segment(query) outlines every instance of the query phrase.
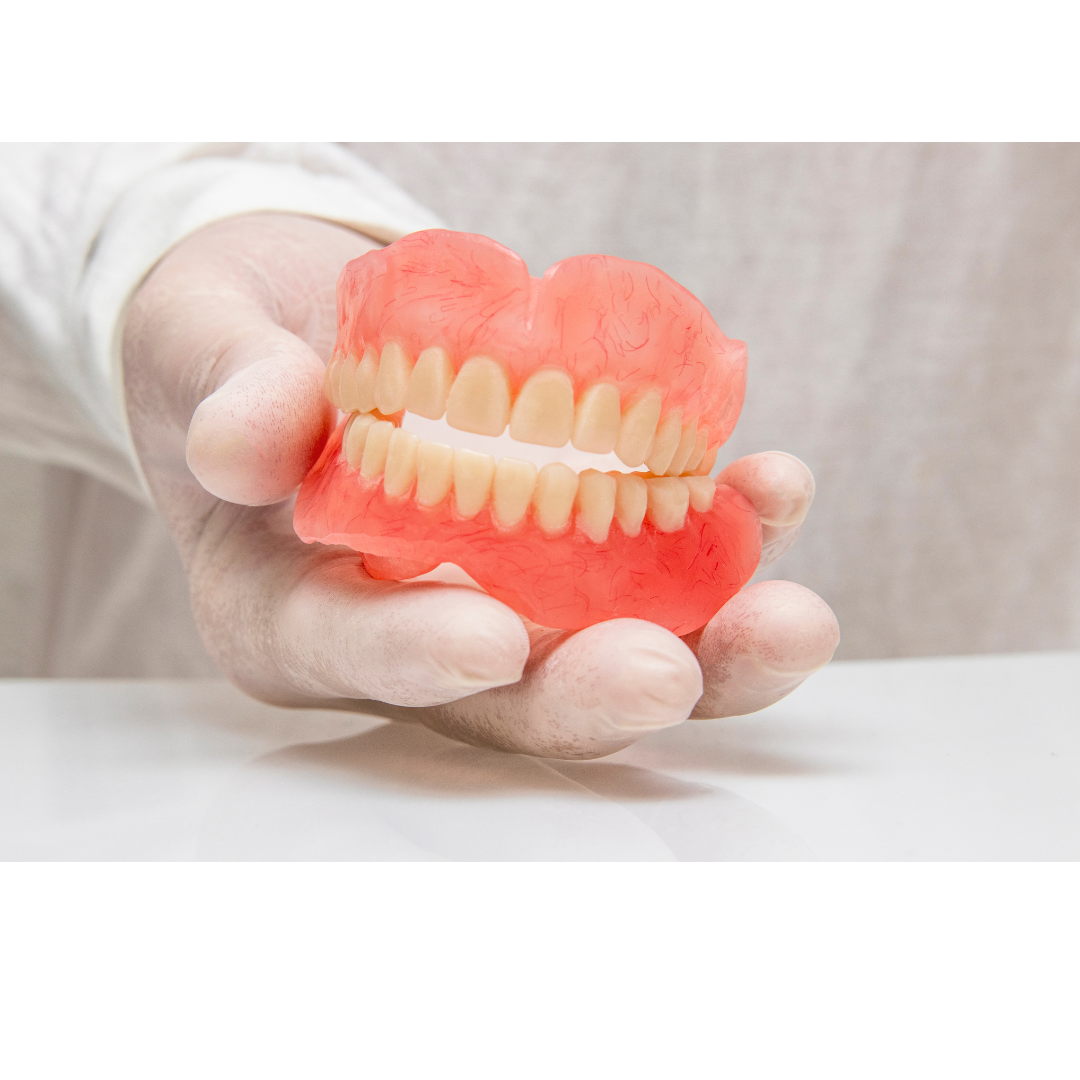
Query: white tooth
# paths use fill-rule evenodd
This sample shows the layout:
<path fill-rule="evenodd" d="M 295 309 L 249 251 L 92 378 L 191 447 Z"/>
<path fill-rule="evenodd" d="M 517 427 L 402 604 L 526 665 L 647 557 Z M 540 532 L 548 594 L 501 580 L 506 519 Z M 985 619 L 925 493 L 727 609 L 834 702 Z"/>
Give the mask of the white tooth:
<path fill-rule="evenodd" d="M 366 479 L 374 479 L 381 475 L 384 471 L 390 438 L 394 430 L 394 425 L 388 421 L 377 421 L 369 426 L 364 446 L 360 469 L 361 475 Z"/>
<path fill-rule="evenodd" d="M 665 471 L 665 475 L 681 475 L 686 469 L 687 463 L 695 447 L 697 436 L 697 422 L 694 418 L 682 425 L 681 437 L 670 463 Z"/>
<path fill-rule="evenodd" d="M 539 470 L 533 501 L 536 519 L 542 531 L 551 535 L 562 531 L 569 523 L 578 486 L 578 475 L 565 463 L 555 462 L 546 465 Z"/>
<path fill-rule="evenodd" d="M 454 455 L 454 496 L 455 508 L 459 516 L 468 519 L 475 517 L 487 502 L 495 469 L 495 459 L 491 456 L 463 449 L 456 449 Z"/>
<path fill-rule="evenodd" d="M 338 407 L 338 397 L 337 382 L 343 359 L 340 353 L 335 353 L 326 368 L 324 378 L 324 395 L 331 404 Z"/>
<path fill-rule="evenodd" d="M 385 467 L 384 491 L 387 496 L 396 498 L 407 495 L 411 490 L 416 477 L 416 462 L 419 440 L 415 434 L 396 427 L 390 437 Z"/>
<path fill-rule="evenodd" d="M 596 543 L 602 543 L 607 539 L 616 504 L 617 482 L 613 476 L 593 469 L 587 469 L 580 474 L 576 500 L 578 511 L 577 521 L 582 530 L 589 539 Z"/>
<path fill-rule="evenodd" d="M 624 534 L 629 537 L 636 537 L 640 532 L 647 507 L 647 488 L 645 479 L 639 475 L 621 473 L 614 475 L 617 483 L 615 506 L 615 516 Z"/>
<path fill-rule="evenodd" d="M 340 409 L 347 413 L 357 409 L 356 398 L 356 371 L 360 360 L 353 351 L 343 360 L 337 380 L 338 396 L 338 404 Z"/>
<path fill-rule="evenodd" d="M 707 448 L 708 438 L 708 430 L 704 427 L 699 427 L 696 438 L 694 449 L 687 462 L 684 471 L 688 473 L 694 473 L 698 467 L 703 458 Z"/>
<path fill-rule="evenodd" d="M 447 400 L 454 378 L 454 369 L 447 353 L 442 347 L 434 346 L 423 350 L 418 357 L 409 382 L 406 407 L 409 412 L 434 420 L 441 419 L 445 413 Z"/>
<path fill-rule="evenodd" d="M 647 469 L 656 476 L 661 476 L 666 472 L 679 445 L 682 435 L 682 409 L 678 408 L 670 411 L 661 421 L 656 430 L 655 442 L 646 462 Z"/>
<path fill-rule="evenodd" d="M 597 383 L 587 389 L 577 401 L 572 439 L 573 447 L 586 452 L 605 454 L 614 451 L 619 436 L 621 419 L 619 391 L 612 383 Z"/>
<path fill-rule="evenodd" d="M 711 509 L 714 500 L 716 485 L 715 480 L 709 476 L 688 476 L 682 478 L 689 488 L 689 505 L 695 511 L 704 513 Z"/>
<path fill-rule="evenodd" d="M 675 477 L 647 478 L 647 517 L 650 523 L 661 532 L 673 532 L 683 528 L 689 505 L 689 489 L 682 478 Z"/>
<path fill-rule="evenodd" d="M 497 436 L 502 434 L 508 424 L 510 413 L 510 392 L 506 376 L 499 362 L 484 356 L 473 356 L 463 364 L 455 379 L 449 395 L 446 411 L 446 422 L 456 429 L 484 435 Z"/>
<path fill-rule="evenodd" d="M 396 341 L 384 344 L 380 360 L 375 392 L 376 406 L 379 412 L 385 415 L 391 415 L 405 408 L 412 363 L 402 347 Z"/>
<path fill-rule="evenodd" d="M 694 471 L 696 475 L 706 475 L 710 473 L 715 463 L 719 448 L 719 444 L 707 451 Z"/>
<path fill-rule="evenodd" d="M 623 463 L 632 468 L 641 465 L 645 460 L 651 447 L 661 408 L 661 397 L 656 391 L 650 390 L 630 406 L 622 415 L 619 434 L 615 448 L 615 453 Z"/>
<path fill-rule="evenodd" d="M 535 372 L 529 377 L 521 389 L 513 406 L 510 421 L 510 436 L 517 441 L 552 447 L 562 447 L 569 441 L 574 425 L 574 393 L 572 380 L 564 370 L 546 369 Z"/>
<path fill-rule="evenodd" d="M 419 505 L 426 507 L 432 507 L 441 503 L 449 494 L 453 483 L 454 467 L 454 451 L 451 447 L 426 441 L 420 443 L 417 453 L 417 479 L 416 500 Z"/>
<path fill-rule="evenodd" d="M 524 517 L 528 509 L 537 481 L 538 472 L 535 464 L 510 458 L 501 458 L 495 468 L 492 490 L 493 514 L 496 523 L 505 528 L 513 527 Z"/>
<path fill-rule="evenodd" d="M 343 438 L 343 445 L 348 465 L 352 470 L 360 467 L 367 435 L 370 426 L 375 422 L 375 418 L 369 414 L 354 413 L 346 426 Z"/>
<path fill-rule="evenodd" d="M 374 348 L 369 346 L 365 350 L 362 358 L 357 367 L 355 375 L 355 407 L 361 412 L 372 412 L 376 407 L 375 393 L 378 374 L 378 354 Z"/>

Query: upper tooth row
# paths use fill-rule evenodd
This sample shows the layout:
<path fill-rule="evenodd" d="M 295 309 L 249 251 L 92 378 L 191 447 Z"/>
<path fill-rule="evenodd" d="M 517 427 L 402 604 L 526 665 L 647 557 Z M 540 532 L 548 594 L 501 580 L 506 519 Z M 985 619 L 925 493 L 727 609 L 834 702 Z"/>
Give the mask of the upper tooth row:
<path fill-rule="evenodd" d="M 456 515 L 470 520 L 491 500 L 494 522 L 507 529 L 520 523 L 531 506 L 538 526 L 548 536 L 565 531 L 575 510 L 579 527 L 594 543 L 606 540 L 613 517 L 627 536 L 637 536 L 645 519 L 660 531 L 671 532 L 682 528 L 689 507 L 702 513 L 712 506 L 716 483 L 710 476 L 644 477 L 638 474 L 605 473 L 590 469 L 578 474 L 564 463 L 551 463 L 538 470 L 534 464 L 509 458 L 495 459 L 491 456 L 420 440 L 416 435 L 370 414 L 354 414 L 344 432 L 343 447 L 348 464 L 369 481 L 382 476 L 386 496 L 405 499 L 414 489 L 418 505 L 436 507 L 453 492 Z"/>
<path fill-rule="evenodd" d="M 326 393 L 331 403 L 346 412 L 394 414 L 405 410 L 436 421 L 444 416 L 451 428 L 483 435 L 500 436 L 507 427 L 513 440 L 560 448 L 570 440 L 578 450 L 600 454 L 614 453 L 631 469 L 644 464 L 653 475 L 709 474 L 718 448 L 708 449 L 708 431 L 692 416 L 684 421 L 681 408 L 672 409 L 661 418 L 661 395 L 649 389 L 622 410 L 617 386 L 601 381 L 585 389 L 575 403 L 573 382 L 563 369 L 543 368 L 529 377 L 513 402 L 503 365 L 486 355 L 468 358 L 456 375 L 447 352 L 439 346 L 423 350 L 414 364 L 399 344 L 387 343 L 380 353 L 369 346 L 362 356 L 336 354 L 326 371 Z"/>

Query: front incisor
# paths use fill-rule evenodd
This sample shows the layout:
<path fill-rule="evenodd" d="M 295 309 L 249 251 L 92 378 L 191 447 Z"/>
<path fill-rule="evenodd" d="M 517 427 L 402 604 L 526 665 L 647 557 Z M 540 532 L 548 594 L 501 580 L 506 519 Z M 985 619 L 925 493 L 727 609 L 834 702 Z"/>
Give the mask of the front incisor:
<path fill-rule="evenodd" d="M 376 408 L 385 415 L 391 415 L 405 408 L 412 367 L 412 363 L 402 347 L 394 341 L 384 344 L 380 360 L 375 392 Z"/>
<path fill-rule="evenodd" d="M 501 458 L 495 468 L 492 490 L 493 516 L 498 526 L 510 528 L 518 524 L 526 514 L 537 482 L 538 472 L 535 464 L 510 458 Z"/>
<path fill-rule="evenodd" d="M 683 528 L 689 505 L 689 489 L 684 479 L 676 477 L 662 477 L 646 479 L 647 495 L 647 518 L 651 524 L 661 532 L 673 532 Z"/>
<path fill-rule="evenodd" d="M 716 487 L 716 481 L 711 476 L 691 476 L 682 478 L 688 487 L 690 507 L 695 511 L 704 513 L 711 509 L 714 499 Z"/>
<path fill-rule="evenodd" d="M 376 407 L 375 393 L 379 367 L 378 354 L 374 348 L 369 346 L 365 349 L 364 353 L 355 370 L 354 377 L 355 407 L 361 412 L 372 412 Z"/>
<path fill-rule="evenodd" d="M 408 412 L 433 420 L 441 419 L 445 413 L 447 401 L 454 379 L 454 370 L 447 352 L 442 347 L 435 346 L 422 350 L 410 377 L 406 404 Z"/>
<path fill-rule="evenodd" d="M 530 376 L 519 392 L 511 413 L 509 434 L 516 441 L 552 447 L 563 447 L 570 439 L 574 424 L 574 394 L 572 381 L 564 370 L 543 369 Z"/>
<path fill-rule="evenodd" d="M 572 441 L 575 448 L 582 451 L 601 454 L 609 453 L 614 450 L 619 437 L 621 420 L 619 390 L 612 383 L 598 383 L 588 388 L 578 400 L 575 413 Z"/>
<path fill-rule="evenodd" d="M 376 422 L 374 417 L 369 414 L 353 414 L 346 427 L 343 438 L 343 445 L 347 462 L 350 468 L 355 469 L 360 467 L 367 435 L 369 428 Z"/>
<path fill-rule="evenodd" d="M 623 413 L 618 437 L 615 448 L 615 453 L 624 464 L 632 468 L 643 464 L 652 444 L 660 414 L 661 404 L 660 395 L 655 391 L 649 391 L 635 402 Z"/>
<path fill-rule="evenodd" d="M 396 427 L 390 436 L 385 467 L 384 492 L 388 497 L 397 498 L 406 496 L 411 490 L 416 478 L 416 459 L 420 440 L 415 434 Z"/>
<path fill-rule="evenodd" d="M 368 429 L 364 445 L 360 469 L 361 475 L 366 479 L 372 480 L 383 474 L 385 467 L 390 439 L 395 427 L 390 421 L 375 421 Z"/>
<path fill-rule="evenodd" d="M 593 469 L 587 469 L 580 474 L 576 500 L 578 511 L 577 519 L 579 527 L 589 539 L 596 543 L 602 543 L 607 539 L 616 504 L 617 483 L 614 477 Z"/>
<path fill-rule="evenodd" d="M 665 475 L 681 475 L 686 469 L 689 459 L 695 448 L 697 437 L 697 421 L 695 417 L 683 424 L 680 441 L 666 470 Z"/>
<path fill-rule="evenodd" d="M 539 470 L 533 501 L 536 520 L 542 531 L 549 534 L 561 532 L 569 523 L 579 482 L 577 473 L 563 462 L 548 463 Z"/>
<path fill-rule="evenodd" d="M 326 367 L 324 377 L 324 395 L 331 404 L 338 407 L 338 389 L 337 382 L 343 359 L 340 353 L 335 353 Z"/>
<path fill-rule="evenodd" d="M 508 380 L 500 364 L 489 357 L 474 355 L 463 364 L 451 388 L 446 409 L 446 422 L 456 429 L 484 435 L 497 436 L 503 433 L 510 418 L 510 394 Z"/>
<path fill-rule="evenodd" d="M 656 430 L 655 442 L 646 462 L 647 469 L 656 476 L 662 475 L 667 471 L 682 438 L 682 408 L 671 410 L 664 416 Z"/>
<path fill-rule="evenodd" d="M 492 456 L 458 448 L 454 453 L 454 463 L 453 472 L 455 509 L 460 517 L 470 519 L 476 516 L 488 500 L 495 469 L 495 460 Z"/>
<path fill-rule="evenodd" d="M 452 447 L 424 441 L 419 445 L 416 458 L 417 478 L 416 502 L 423 507 L 434 507 L 443 502 L 451 491 L 454 473 L 454 451 Z"/>
<path fill-rule="evenodd" d="M 633 538 L 640 533 L 647 507 L 647 488 L 645 479 L 639 475 L 619 473 L 616 477 L 617 485 L 615 507 L 615 515 L 621 529 L 626 536 Z"/>

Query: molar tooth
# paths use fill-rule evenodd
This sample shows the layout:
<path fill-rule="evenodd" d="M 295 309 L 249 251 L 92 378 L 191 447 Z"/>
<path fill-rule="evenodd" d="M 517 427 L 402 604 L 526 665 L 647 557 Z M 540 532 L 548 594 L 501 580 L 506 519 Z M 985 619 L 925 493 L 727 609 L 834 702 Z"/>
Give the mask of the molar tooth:
<path fill-rule="evenodd" d="M 688 473 L 694 473 L 703 459 L 707 447 L 708 437 L 708 430 L 704 427 L 699 427 L 694 448 L 685 466 L 684 471 Z"/>
<path fill-rule="evenodd" d="M 374 417 L 369 414 L 354 413 L 346 426 L 343 438 L 343 446 L 347 462 L 351 469 L 357 469 L 361 464 L 368 430 L 375 421 Z"/>
<path fill-rule="evenodd" d="M 484 435 L 497 436 L 502 434 L 508 424 L 510 413 L 510 393 L 506 375 L 497 361 L 485 356 L 473 356 L 463 364 L 451 388 L 446 409 L 446 422 L 456 429 Z"/>
<path fill-rule="evenodd" d="M 647 495 L 647 518 L 652 525 L 662 532 L 673 532 L 683 528 L 689 504 L 689 489 L 683 478 L 673 477 L 661 477 L 646 479 Z"/>
<path fill-rule="evenodd" d="M 360 468 L 361 475 L 366 479 L 372 480 L 381 475 L 384 471 L 390 438 L 394 430 L 394 425 L 388 421 L 376 421 L 368 427 Z"/>
<path fill-rule="evenodd" d="M 647 469 L 656 476 L 662 476 L 667 470 L 681 441 L 682 435 L 682 409 L 678 408 L 670 411 L 661 421 L 656 431 L 655 441 L 646 462 Z"/>
<path fill-rule="evenodd" d="M 710 473 L 715 463 L 719 448 L 719 444 L 706 452 L 697 467 L 693 470 L 696 475 L 706 475 Z"/>
<path fill-rule="evenodd" d="M 562 531 L 569 522 L 579 482 L 577 473 L 563 462 L 553 462 L 542 467 L 539 472 L 533 498 L 536 519 L 542 531 L 551 534 Z"/>
<path fill-rule="evenodd" d="M 607 539 L 616 504 L 617 482 L 614 477 L 594 469 L 586 469 L 580 474 L 576 500 L 578 511 L 578 524 L 589 539 L 596 543 L 602 543 Z"/>
<path fill-rule="evenodd" d="M 453 478 L 455 508 L 459 516 L 468 519 L 475 517 L 487 502 L 495 469 L 495 460 L 492 456 L 478 453 L 464 449 L 457 449 L 454 453 Z"/>
<path fill-rule="evenodd" d="M 426 441 L 419 444 L 416 457 L 417 479 L 416 500 L 419 505 L 432 508 L 442 502 L 449 494 L 452 486 L 454 473 L 454 451 L 451 447 Z"/>
<path fill-rule="evenodd" d="M 688 476 L 682 478 L 689 488 L 689 502 L 692 509 L 698 512 L 706 512 L 712 507 L 715 495 L 716 483 L 711 476 Z"/>
<path fill-rule="evenodd" d="M 526 514 L 537 482 L 538 472 L 535 464 L 510 458 L 501 458 L 496 465 L 492 491 L 493 515 L 498 525 L 509 528 L 517 524 Z"/>
<path fill-rule="evenodd" d="M 660 414 L 661 404 L 660 395 L 655 391 L 649 391 L 628 408 L 622 416 L 619 433 L 615 448 L 615 453 L 623 463 L 632 468 L 642 465 L 648 455 Z"/>
<path fill-rule="evenodd" d="M 569 441 L 574 425 L 574 393 L 572 380 L 565 371 L 557 369 L 543 369 L 532 374 L 525 382 L 513 406 L 510 421 L 510 436 L 517 441 L 553 447 L 562 447 Z"/>
<path fill-rule="evenodd" d="M 439 346 L 432 346 L 421 352 L 413 369 L 408 388 L 406 407 L 409 412 L 434 420 L 441 419 L 445 413 L 447 401 L 454 379 L 454 370 L 447 352 Z"/>
<path fill-rule="evenodd" d="M 645 479 L 641 475 L 619 473 L 614 476 L 617 483 L 615 505 L 615 515 L 624 534 L 629 537 L 636 537 L 640 532 L 647 508 L 647 487 Z"/>
<path fill-rule="evenodd" d="M 338 395 L 337 382 L 343 359 L 340 353 L 335 353 L 326 368 L 324 379 L 324 394 L 331 404 L 338 406 Z"/>
<path fill-rule="evenodd" d="M 681 431 L 681 437 L 670 463 L 665 471 L 665 475 L 681 475 L 685 470 L 689 459 L 694 450 L 697 439 L 697 420 L 694 418 L 683 424 Z"/>
<path fill-rule="evenodd" d="M 375 394 L 379 367 L 378 352 L 369 345 L 365 350 L 362 358 L 357 366 L 354 379 L 355 389 L 355 407 L 361 412 L 372 412 L 376 407 L 376 398 Z"/>
<path fill-rule="evenodd" d="M 355 376 L 359 360 L 354 352 L 350 352 L 343 360 L 337 378 L 338 408 L 347 413 L 357 410 Z"/>
<path fill-rule="evenodd" d="M 389 497 L 401 497 L 407 495 L 411 489 L 416 478 L 416 462 L 419 439 L 415 434 L 395 427 L 390 436 L 385 467 L 384 492 Z"/>
<path fill-rule="evenodd" d="M 586 452 L 605 454 L 613 451 L 619 438 L 621 417 L 619 392 L 617 387 L 610 383 L 597 383 L 590 387 L 582 394 L 577 403 L 572 438 L 573 447 Z"/>
<path fill-rule="evenodd" d="M 401 346 L 394 341 L 384 344 L 380 360 L 375 391 L 376 406 L 380 412 L 386 415 L 397 413 L 405 407 L 412 366 L 411 362 Z"/>

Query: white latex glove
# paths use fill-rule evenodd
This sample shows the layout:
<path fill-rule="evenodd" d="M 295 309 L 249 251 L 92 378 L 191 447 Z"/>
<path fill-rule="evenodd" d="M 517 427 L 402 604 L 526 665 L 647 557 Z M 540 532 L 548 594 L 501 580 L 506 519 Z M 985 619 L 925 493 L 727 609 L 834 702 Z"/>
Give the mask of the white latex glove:
<path fill-rule="evenodd" d="M 292 497 L 330 430 L 333 413 L 323 396 L 323 372 L 336 336 L 334 285 L 343 264 L 377 245 L 333 223 L 284 214 L 260 214 L 222 221 L 189 237 L 166 256 L 135 295 L 125 322 L 123 346 L 128 415 L 141 464 L 188 572 L 196 624 L 211 655 L 231 681 L 256 698 L 280 705 L 352 708 L 422 723 L 462 741 L 537 755 L 583 759 L 611 753 L 649 732 L 695 717 L 751 712 L 778 700 L 831 658 L 839 637 L 834 614 L 816 595 L 793 583 L 766 582 L 744 589 L 702 630 L 682 640 L 656 624 L 630 619 L 613 620 L 573 633 L 527 626 L 509 607 L 468 586 L 374 581 L 349 549 L 301 543 L 292 530 Z M 721 477 L 747 495 L 766 523 L 765 561 L 789 545 L 809 508 L 814 486 L 806 466 L 787 454 L 765 454 L 736 461 Z"/>

